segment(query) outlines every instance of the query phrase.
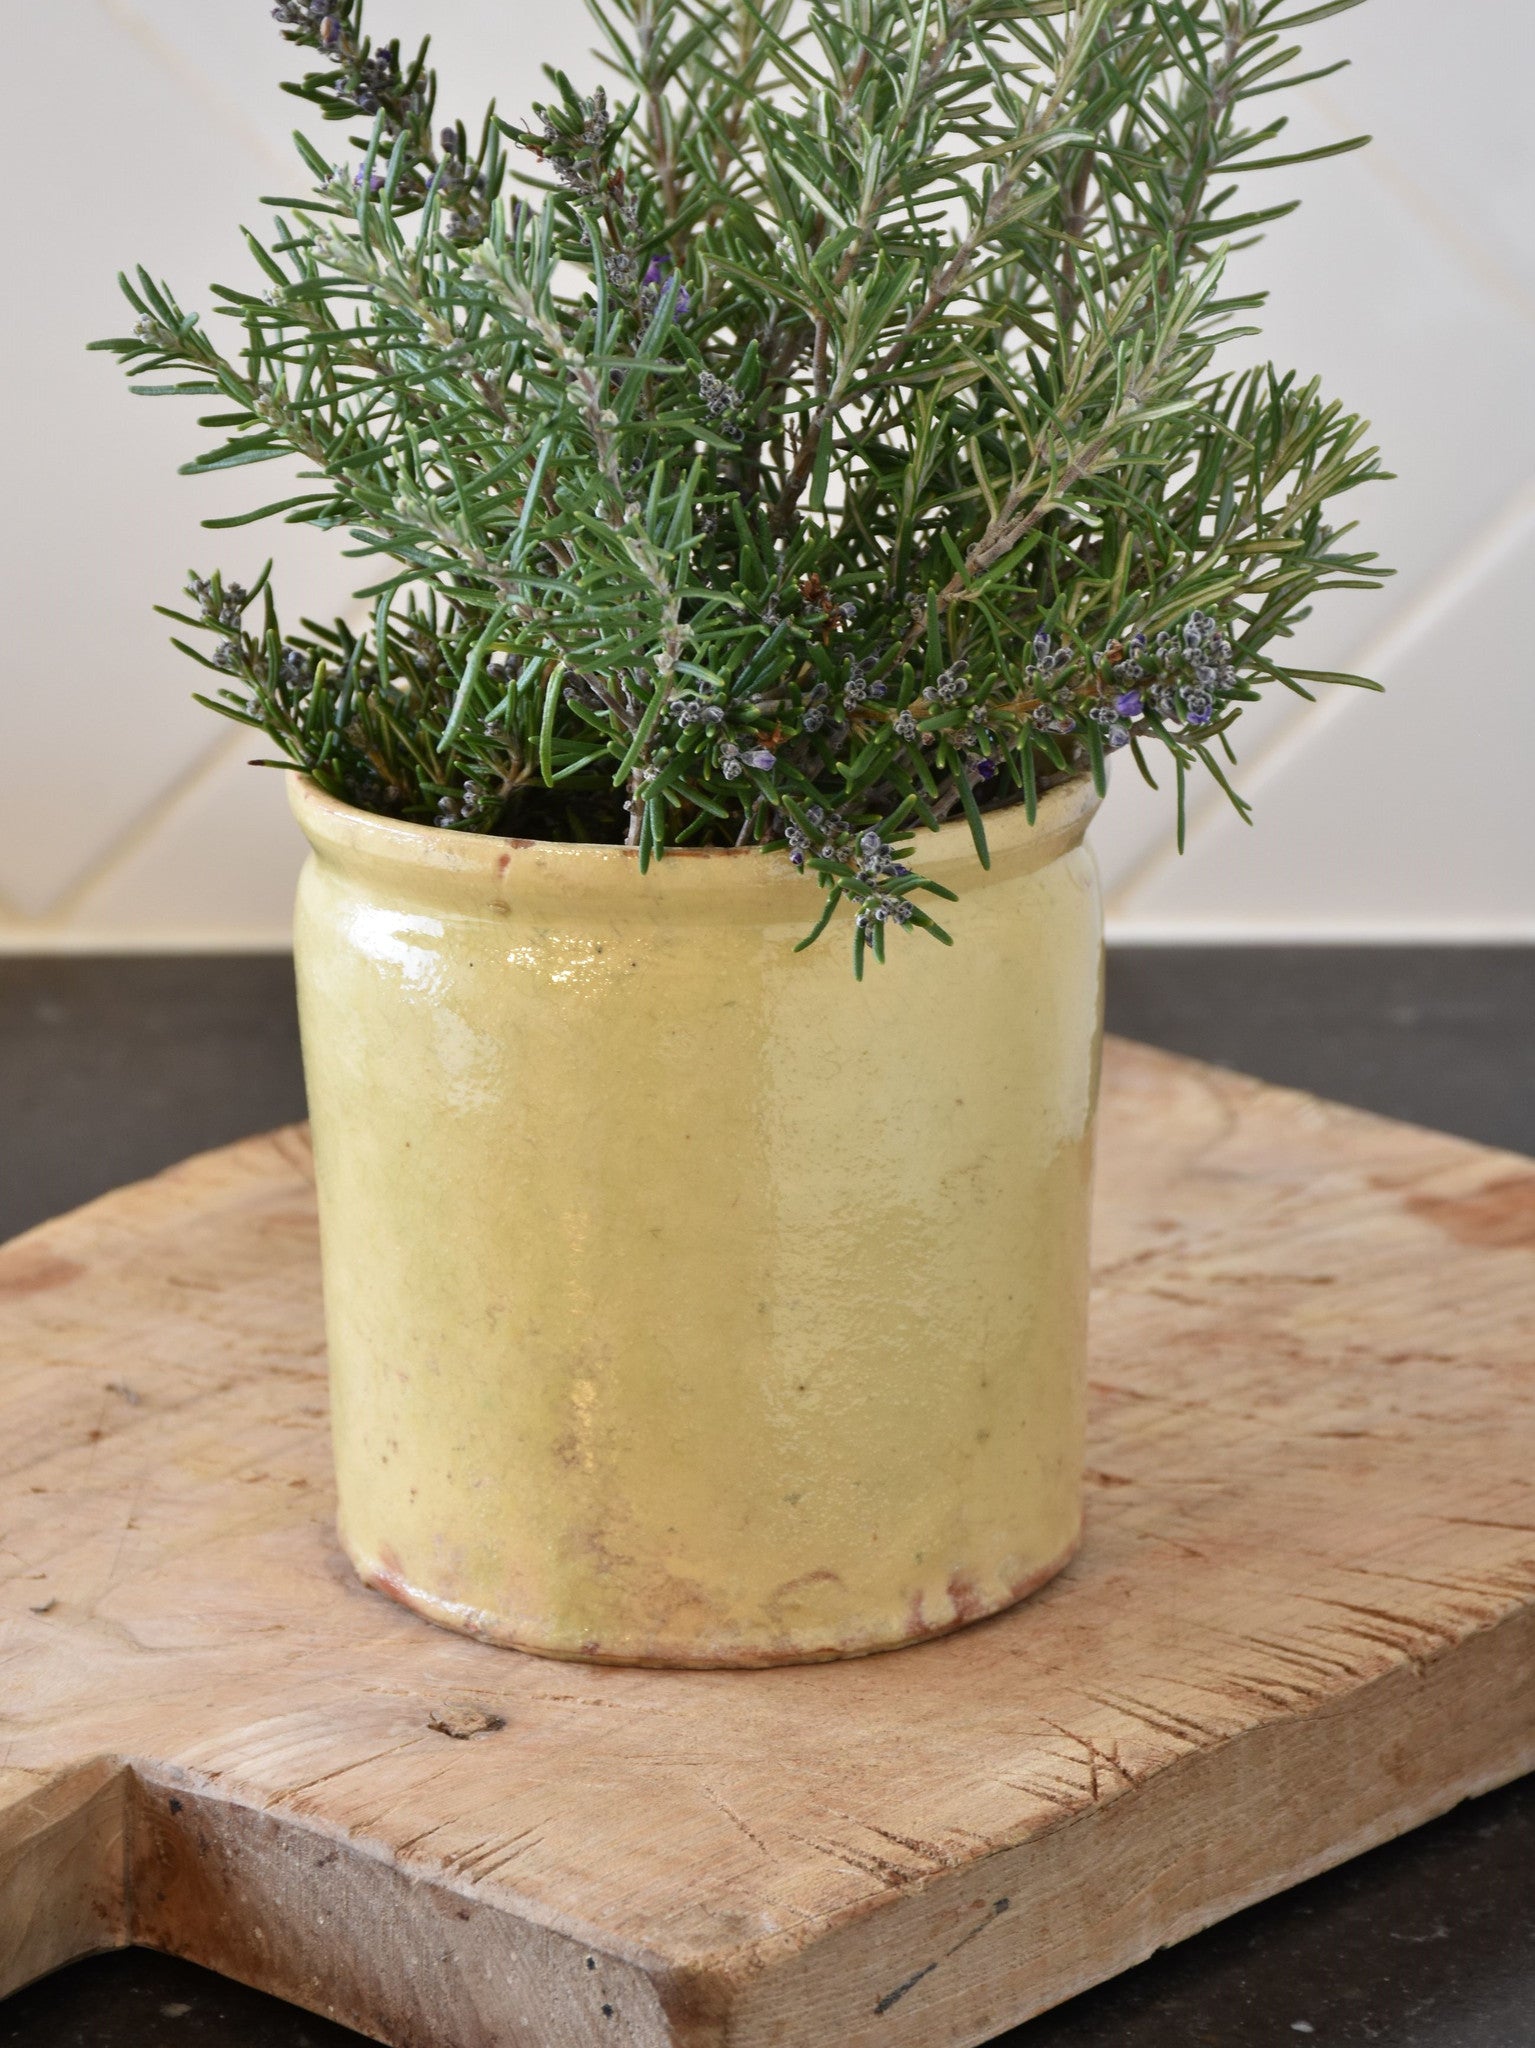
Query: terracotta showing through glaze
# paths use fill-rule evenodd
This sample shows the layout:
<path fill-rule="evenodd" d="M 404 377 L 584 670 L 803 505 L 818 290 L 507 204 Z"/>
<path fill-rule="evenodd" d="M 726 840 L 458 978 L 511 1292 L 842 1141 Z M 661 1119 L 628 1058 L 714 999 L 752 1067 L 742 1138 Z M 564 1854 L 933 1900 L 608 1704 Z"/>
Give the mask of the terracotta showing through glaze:
<path fill-rule="evenodd" d="M 642 877 L 628 849 L 464 836 L 364 815 L 293 779 L 293 805 L 314 850 L 299 888 L 296 959 L 319 1188 L 341 1537 L 361 1576 L 434 1620 L 496 1642 L 574 1659 L 698 1666 L 756 1665 L 862 1654 L 934 1635 L 1009 1605 L 1060 1569 L 1079 1530 L 1089 1203 L 1101 1003 L 1101 925 L 1095 867 L 1082 839 L 1096 800 L 1083 783 L 1048 792 L 1032 828 L 1019 810 L 989 820 L 991 870 L 981 870 L 963 823 L 920 838 L 920 867 L 960 897 L 939 907 L 956 945 L 896 933 L 887 965 L 852 979 L 845 919 L 800 953 L 819 895 L 781 859 L 754 851 L 671 853 Z"/>

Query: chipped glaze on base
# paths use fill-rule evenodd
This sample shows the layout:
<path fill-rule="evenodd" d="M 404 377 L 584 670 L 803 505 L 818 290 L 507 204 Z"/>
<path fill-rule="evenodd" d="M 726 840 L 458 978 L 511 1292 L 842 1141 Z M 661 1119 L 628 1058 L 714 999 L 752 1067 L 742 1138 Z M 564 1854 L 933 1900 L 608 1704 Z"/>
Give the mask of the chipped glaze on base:
<path fill-rule="evenodd" d="M 652 1641 L 630 1651 L 605 1651 L 597 1644 L 574 1649 L 540 1639 L 533 1627 L 441 1598 L 408 1583 L 393 1566 L 355 1553 L 338 1530 L 340 1544 L 363 1583 L 433 1623 L 491 1645 L 563 1661 L 662 1669 L 744 1670 L 848 1660 L 884 1654 L 942 1638 L 1006 1612 L 1029 1598 L 1060 1574 L 1076 1556 L 1081 1544 L 1081 1528 L 1058 1556 L 1028 1574 L 990 1602 L 971 1592 L 954 1595 L 949 1618 L 929 1621 L 921 1594 L 909 1603 L 907 1625 L 897 1633 L 877 1639 L 848 1638 L 818 1643 L 778 1641 L 732 1652 L 720 1646 L 702 1652 L 694 1645 Z"/>
<path fill-rule="evenodd" d="M 1061 1567 L 1079 1528 L 1088 1225 L 1101 996 L 1101 933 L 1096 871 L 1082 837 L 1096 800 L 1080 783 L 1048 792 L 1031 827 L 1020 809 L 988 819 L 992 867 L 982 871 L 963 823 L 922 837 L 916 860 L 959 899 L 942 907 L 955 946 L 897 933 L 888 964 L 852 980 L 846 918 L 799 954 L 819 893 L 784 861 L 753 850 L 671 853 L 642 877 L 630 849 L 478 838 L 375 818 L 294 782 L 294 805 L 314 849 L 300 885 L 295 952 L 318 1181 L 341 1528 L 363 1573 L 436 1621 L 560 1657 L 705 1666 L 805 1661 L 899 1646 L 997 1611 Z"/>

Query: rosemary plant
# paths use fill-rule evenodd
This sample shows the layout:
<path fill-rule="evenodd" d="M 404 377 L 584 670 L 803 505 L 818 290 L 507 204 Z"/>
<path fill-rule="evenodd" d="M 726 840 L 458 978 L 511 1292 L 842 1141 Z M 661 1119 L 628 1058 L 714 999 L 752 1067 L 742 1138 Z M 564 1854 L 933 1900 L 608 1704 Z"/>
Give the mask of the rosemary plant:
<path fill-rule="evenodd" d="M 847 897 L 857 966 L 900 924 L 948 937 L 923 903 L 946 893 L 909 866 L 921 831 L 963 814 L 985 861 L 987 814 L 1129 753 L 1147 779 L 1165 758 L 1182 801 L 1191 769 L 1227 782 L 1231 724 L 1264 687 L 1361 680 L 1291 667 L 1279 649 L 1323 588 L 1372 586 L 1383 573 L 1332 519 L 1333 500 L 1382 472 L 1360 422 L 1295 375 L 1215 367 L 1260 301 L 1222 286 L 1223 257 L 1290 207 L 1254 204 L 1250 175 L 1331 151 L 1277 152 L 1271 94 L 1303 81 L 1290 33 L 1357 0 L 588 0 L 620 90 L 583 95 L 560 73 L 530 128 L 488 112 L 477 133 L 436 123 L 434 74 L 363 36 L 361 0 L 279 0 L 281 34 L 323 62 L 288 89 L 352 132 L 347 163 L 296 137 L 312 190 L 278 201 L 269 238 L 246 237 L 269 289 L 213 288 L 237 335 L 227 350 L 144 270 L 123 287 L 139 318 L 132 335 L 107 342 L 147 391 L 205 399 L 217 440 L 186 474 L 300 458 L 295 487 L 220 527 L 273 516 L 348 532 L 369 568 L 350 621 L 285 630 L 269 587 L 193 576 L 181 625 L 212 635 L 210 707 L 265 731 L 283 760 L 362 809 L 459 831 L 626 841 L 644 866 L 671 845 L 764 845 L 820 879 L 825 923 Z"/>

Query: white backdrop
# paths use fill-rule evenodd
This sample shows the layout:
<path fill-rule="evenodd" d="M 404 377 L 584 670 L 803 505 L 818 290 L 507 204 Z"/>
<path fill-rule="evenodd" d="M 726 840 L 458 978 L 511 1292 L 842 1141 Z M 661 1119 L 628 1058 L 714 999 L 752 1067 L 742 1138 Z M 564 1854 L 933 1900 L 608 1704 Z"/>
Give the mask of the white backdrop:
<path fill-rule="evenodd" d="M 1297 136 L 1376 135 L 1373 148 L 1283 177 L 1308 201 L 1256 258 L 1273 292 L 1265 347 L 1281 364 L 1322 373 L 1338 397 L 1369 415 L 1400 482 L 1359 496 L 1369 541 L 1402 572 L 1383 594 L 1337 596 L 1307 629 L 1307 664 L 1364 669 L 1388 684 L 1386 698 L 1337 691 L 1314 711 L 1287 699 L 1244 720 L 1241 785 L 1258 807 L 1253 830 L 1202 798 L 1182 860 L 1172 849 L 1171 805 L 1122 773 L 1094 833 L 1120 938 L 1535 939 L 1535 707 L 1529 696 L 1535 601 L 1535 162 L 1527 87 L 1535 71 L 1535 7 L 1525 0 L 1374 0 L 1311 34 L 1318 61 L 1350 55 L 1353 69 L 1304 91 L 1292 111 Z M 204 307 L 208 280 L 240 281 L 238 222 L 259 220 L 258 194 L 293 188 L 288 131 L 300 105 L 274 89 L 293 63 L 262 0 L 74 0 L 70 8 L 16 7 L 6 22 L 11 93 L 6 122 L 3 531 L 6 627 L 0 653 L 0 949 L 280 946 L 300 852 L 276 775 L 243 764 L 262 744 L 190 703 L 190 667 L 168 647 L 153 602 L 174 600 L 188 564 L 248 574 L 274 546 L 286 614 L 337 608 L 347 569 L 314 535 L 278 527 L 211 536 L 197 520 L 242 504 L 241 482 L 174 476 L 197 442 L 192 406 L 129 399 L 111 357 L 83 353 L 85 339 L 124 328 L 112 277 L 139 260 Z M 512 110 L 538 95 L 543 61 L 594 79 L 581 0 L 372 0 L 375 33 L 434 34 L 444 112 L 476 117 L 490 91 Z"/>

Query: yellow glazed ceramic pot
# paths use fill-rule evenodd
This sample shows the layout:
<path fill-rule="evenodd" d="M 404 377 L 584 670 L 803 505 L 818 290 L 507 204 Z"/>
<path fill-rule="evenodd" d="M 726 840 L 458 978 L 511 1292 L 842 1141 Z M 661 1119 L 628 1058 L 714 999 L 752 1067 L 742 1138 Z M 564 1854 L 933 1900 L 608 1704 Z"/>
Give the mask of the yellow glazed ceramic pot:
<path fill-rule="evenodd" d="M 1078 1541 L 1091 1154 L 1100 1026 L 1101 940 L 1096 868 L 1082 839 L 1096 800 L 1084 782 L 989 819 L 991 870 L 981 870 L 963 822 L 919 838 L 920 869 L 958 892 L 939 908 L 956 944 L 896 932 L 887 963 L 854 982 L 846 919 L 798 954 L 821 897 L 783 858 L 751 850 L 672 852 L 642 876 L 628 849 L 471 836 L 392 822 L 352 809 L 294 778 L 293 805 L 314 850 L 299 888 L 296 958 L 320 1200 L 341 1540 L 362 1577 L 433 1620 L 491 1641 L 563 1657 L 672 1665 L 758 1665 L 868 1653 L 925 1638 L 1009 1606 L 1059 1570 Z"/>

